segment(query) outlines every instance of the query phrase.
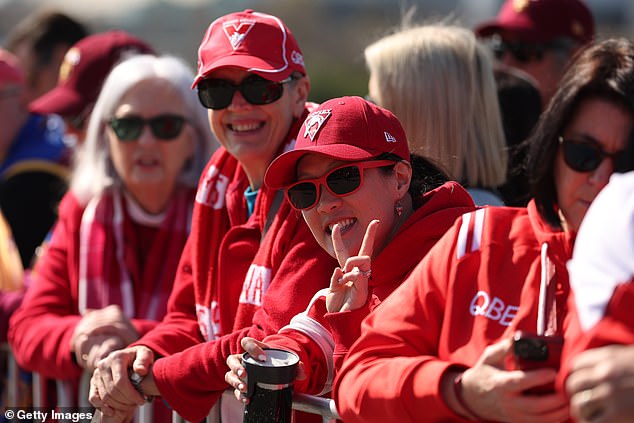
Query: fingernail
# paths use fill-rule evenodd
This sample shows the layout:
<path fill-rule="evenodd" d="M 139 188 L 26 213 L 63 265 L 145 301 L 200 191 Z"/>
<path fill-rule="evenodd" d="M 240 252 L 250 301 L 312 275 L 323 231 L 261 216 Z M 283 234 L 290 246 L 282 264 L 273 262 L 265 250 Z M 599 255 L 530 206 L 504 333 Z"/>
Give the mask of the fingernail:
<path fill-rule="evenodd" d="M 237 374 L 240 378 L 244 373 L 243 369 L 239 369 L 237 372 Z"/>
<path fill-rule="evenodd" d="M 260 354 L 258 357 L 259 360 L 262 361 L 266 361 L 267 358 L 265 354 Z"/>
<path fill-rule="evenodd" d="M 244 390 L 244 385 L 243 383 L 239 383 L 238 385 L 238 389 L 241 391 Z"/>

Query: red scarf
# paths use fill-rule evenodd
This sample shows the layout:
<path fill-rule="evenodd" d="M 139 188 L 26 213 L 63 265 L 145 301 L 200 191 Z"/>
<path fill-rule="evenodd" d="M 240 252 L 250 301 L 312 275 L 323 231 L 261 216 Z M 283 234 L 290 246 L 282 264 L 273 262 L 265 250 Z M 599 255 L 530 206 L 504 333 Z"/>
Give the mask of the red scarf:
<path fill-rule="evenodd" d="M 102 308 L 111 304 L 120 304 L 127 318 L 139 318 L 159 320 L 165 315 L 167 302 L 182 250 L 186 241 L 190 227 L 193 190 L 183 190 L 174 196 L 162 222 L 154 236 L 149 253 L 141 269 L 136 247 L 140 241 L 135 236 L 137 223 L 133 222 L 125 208 L 125 200 L 120 190 L 114 189 L 90 201 L 82 216 L 80 232 L 79 275 L 79 309 L 82 314 L 88 309 Z"/>

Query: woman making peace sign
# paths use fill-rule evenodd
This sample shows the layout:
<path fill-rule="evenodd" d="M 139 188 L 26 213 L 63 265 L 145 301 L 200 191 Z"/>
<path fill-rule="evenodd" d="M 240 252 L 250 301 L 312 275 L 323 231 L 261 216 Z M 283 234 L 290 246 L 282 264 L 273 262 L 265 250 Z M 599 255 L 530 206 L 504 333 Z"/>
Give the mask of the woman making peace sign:
<path fill-rule="evenodd" d="M 298 354 L 302 364 L 294 390 L 315 394 L 329 393 L 334 375 L 349 347 L 359 336 L 361 320 L 402 282 L 426 253 L 459 216 L 474 209 L 473 202 L 467 192 L 457 183 L 451 182 L 428 160 L 410 154 L 406 137 L 399 121 L 392 113 L 358 97 L 343 97 L 327 101 L 309 115 L 300 130 L 294 150 L 281 155 L 269 167 L 265 179 L 268 185 L 285 189 L 286 199 L 301 213 L 319 244 L 339 262 L 340 267 L 334 270 L 330 287 L 316 293 L 306 311 L 296 316 L 278 334 L 267 337 L 262 343 L 248 337 L 242 340 L 242 346 L 254 357 L 263 356 L 263 347 L 285 348 Z M 238 355 L 228 356 L 227 363 L 231 369 L 224 379 L 235 388 L 238 399 L 246 390 L 246 372 Z"/>

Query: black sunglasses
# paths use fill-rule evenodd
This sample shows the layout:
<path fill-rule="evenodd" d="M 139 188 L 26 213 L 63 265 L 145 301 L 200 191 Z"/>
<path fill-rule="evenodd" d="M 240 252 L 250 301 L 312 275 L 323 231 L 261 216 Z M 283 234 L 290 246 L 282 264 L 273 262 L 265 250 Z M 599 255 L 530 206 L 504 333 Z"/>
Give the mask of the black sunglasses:
<path fill-rule="evenodd" d="M 393 165 L 395 162 L 391 160 L 371 160 L 342 165 L 332 170 L 318 178 L 298 181 L 288 187 L 285 192 L 287 198 L 292 207 L 298 210 L 302 210 L 309 209 L 316 205 L 320 197 L 320 187 L 323 185 L 332 194 L 338 197 L 343 197 L 354 193 L 362 186 L 363 182 L 364 169 L 371 168 L 375 168 Z"/>
<path fill-rule="evenodd" d="M 201 80 L 197 86 L 199 99 L 204 107 L 215 110 L 219 110 L 228 107 L 231 103 L 235 92 L 239 91 L 246 101 L 254 105 L 263 105 L 272 103 L 280 99 L 283 93 L 283 85 L 291 81 L 296 78 L 291 76 L 279 82 L 270 81 L 254 74 L 247 77 L 238 85 L 226 80 L 209 78 Z"/>
<path fill-rule="evenodd" d="M 117 118 L 111 118 L 108 122 L 117 137 L 121 141 L 133 141 L 138 139 L 141 135 L 145 124 L 148 124 L 153 134 L 157 139 L 167 141 L 172 140 L 179 136 L 182 131 L 184 124 L 186 120 L 183 116 L 170 114 L 163 114 L 147 119 L 137 116 L 128 116 Z"/>
<path fill-rule="evenodd" d="M 539 43 L 516 41 L 507 41 L 497 38 L 490 44 L 494 55 L 500 61 L 507 53 L 512 55 L 514 59 L 521 63 L 527 63 L 531 61 L 541 60 L 543 57 L 545 52 L 549 50 L 564 50 L 571 47 L 568 43 L 554 41 L 546 43 Z"/>
<path fill-rule="evenodd" d="M 588 140 L 563 139 L 560 135 L 559 142 L 563 148 L 563 157 L 566 164 L 575 171 L 584 173 L 593 171 L 597 169 L 605 158 L 612 158 L 614 168 L 618 169 L 622 167 L 622 163 L 627 159 L 623 150 L 612 153 L 606 152 L 598 143 Z"/>

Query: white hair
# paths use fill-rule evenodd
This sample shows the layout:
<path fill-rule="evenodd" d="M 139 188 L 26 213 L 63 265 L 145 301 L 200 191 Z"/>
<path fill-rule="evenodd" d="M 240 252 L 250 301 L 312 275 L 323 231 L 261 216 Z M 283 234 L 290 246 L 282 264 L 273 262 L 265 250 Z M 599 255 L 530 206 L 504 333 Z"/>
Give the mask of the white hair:
<path fill-rule="evenodd" d="M 106 133 L 107 127 L 105 121 L 113 115 L 122 97 L 133 87 L 143 80 L 159 79 L 179 93 L 185 106 L 183 114 L 194 129 L 194 137 L 195 149 L 190 161 L 180 176 L 180 181 L 184 186 L 195 187 L 202 172 L 212 152 L 218 145 L 210 129 L 206 109 L 200 104 L 195 91 L 190 88 L 195 75 L 190 67 L 181 59 L 173 56 L 157 56 L 144 54 L 131 57 L 116 65 L 105 80 L 88 122 L 86 137 L 83 143 L 76 147 L 75 166 L 71 180 L 70 189 L 82 204 L 91 198 L 100 194 L 110 186 L 120 184 L 121 180 L 112 163 Z"/>

